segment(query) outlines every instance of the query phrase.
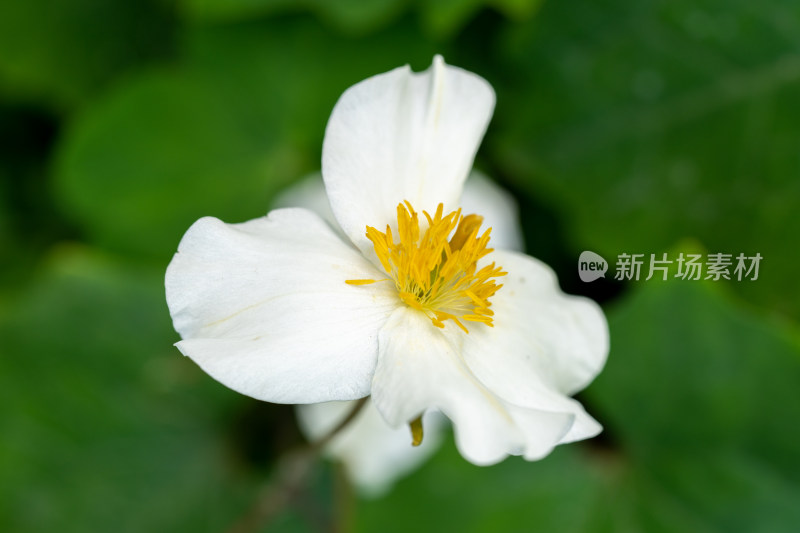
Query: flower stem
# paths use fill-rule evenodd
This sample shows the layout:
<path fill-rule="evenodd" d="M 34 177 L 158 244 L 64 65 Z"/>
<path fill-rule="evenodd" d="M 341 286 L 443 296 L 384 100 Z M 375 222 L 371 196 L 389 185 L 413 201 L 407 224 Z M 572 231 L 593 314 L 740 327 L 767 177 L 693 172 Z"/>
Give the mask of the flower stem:
<path fill-rule="evenodd" d="M 345 418 L 321 438 L 296 451 L 289 453 L 278 461 L 274 478 L 260 490 L 259 494 L 251 507 L 233 526 L 228 529 L 226 533 L 249 533 L 260 531 L 283 511 L 291 505 L 300 494 L 312 471 L 315 463 L 323 449 L 330 443 L 332 439 L 355 419 L 369 398 L 365 397 L 357 401 Z"/>
<path fill-rule="evenodd" d="M 308 446 L 309 450 L 318 453 L 326 446 L 327 446 L 334 437 L 354 420 L 360 412 L 370 397 L 367 396 L 358 400 L 344 419 L 337 424 L 337 425 L 321 438 L 312 443 Z"/>

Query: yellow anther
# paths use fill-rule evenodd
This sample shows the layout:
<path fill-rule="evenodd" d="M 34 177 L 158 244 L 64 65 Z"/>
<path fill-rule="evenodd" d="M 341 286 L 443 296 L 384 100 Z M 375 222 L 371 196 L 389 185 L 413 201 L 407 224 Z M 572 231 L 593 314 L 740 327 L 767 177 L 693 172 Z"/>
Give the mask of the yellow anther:
<path fill-rule="evenodd" d="M 405 304 L 426 314 L 435 326 L 444 328 L 444 321 L 449 320 L 468 333 L 462 321 L 478 322 L 492 327 L 493 323 L 490 299 L 502 285 L 495 284 L 495 278 L 506 275 L 502 268 L 492 263 L 477 270 L 477 262 L 493 250 L 487 247 L 490 239 L 491 227 L 479 236 L 479 230 L 484 218 L 474 214 L 462 216 L 460 210 L 443 215 L 443 203 L 439 205 L 433 217 L 423 210 L 427 228 L 421 233 L 419 216 L 408 201 L 397 205 L 397 229 L 399 242 L 395 244 L 391 229 L 387 226 L 386 233 L 368 225 L 365 236 L 372 242 L 377 257 L 396 287 L 399 297 Z M 350 285 L 361 285 L 383 280 L 347 280 Z"/>
<path fill-rule="evenodd" d="M 455 232 L 449 242 L 451 250 L 460 250 L 470 237 L 474 239 L 483 221 L 483 217 L 475 214 L 469 214 L 471 215 L 464 216 L 459 223 Z"/>
<path fill-rule="evenodd" d="M 424 432 L 423 431 L 422 417 L 420 416 L 415 419 L 409 423 L 410 428 L 412 435 L 412 445 L 416 447 L 422 444 Z"/>

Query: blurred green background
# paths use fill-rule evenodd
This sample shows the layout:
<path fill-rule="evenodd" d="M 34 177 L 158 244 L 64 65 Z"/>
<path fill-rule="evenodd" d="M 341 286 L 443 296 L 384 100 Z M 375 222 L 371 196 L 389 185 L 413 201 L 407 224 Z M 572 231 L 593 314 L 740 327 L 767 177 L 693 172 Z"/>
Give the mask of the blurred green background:
<path fill-rule="evenodd" d="M 486 78 L 497 91 L 497 109 L 475 164 L 517 195 L 529 253 L 553 265 L 565 290 L 598 299 L 610 318 L 612 348 L 607 368 L 580 398 L 607 429 L 598 439 L 564 447 L 537 464 L 512 458 L 493 468 L 476 468 L 459 457 L 451 440 L 427 463 L 382 499 L 342 503 L 333 466 L 320 466 L 300 504 L 271 524 L 274 531 L 316 531 L 331 519 L 354 531 L 727 532 L 794 532 L 800 530 L 800 296 L 797 270 L 800 238 L 800 4 L 792 0 L 552 1 L 528 0 L 302 0 L 6 0 L 0 3 L 0 433 L 0 530 L 12 532 L 161 531 L 221 532 L 245 510 L 281 454 L 301 441 L 290 408 L 251 401 L 220 386 L 178 353 L 163 293 L 163 273 L 184 231 L 200 216 L 213 215 L 233 223 L 265 214 L 275 193 L 318 167 L 326 119 L 342 90 L 362 79 L 409 62 L 415 70 L 426 69 L 435 53 Z M 619 253 L 718 252 L 764 256 L 758 281 L 579 282 L 575 264 L 585 248 L 612 261 Z"/>

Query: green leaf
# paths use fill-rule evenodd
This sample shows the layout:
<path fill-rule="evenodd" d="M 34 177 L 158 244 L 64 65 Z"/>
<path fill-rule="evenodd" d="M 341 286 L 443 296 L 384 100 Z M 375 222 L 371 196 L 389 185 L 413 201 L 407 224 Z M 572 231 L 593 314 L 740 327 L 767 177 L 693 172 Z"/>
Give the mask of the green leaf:
<path fill-rule="evenodd" d="M 607 367 L 589 391 L 590 399 L 599 405 L 613 430 L 626 436 L 632 453 L 642 456 L 665 454 L 701 455 L 734 452 L 747 454 L 780 472 L 793 482 L 800 483 L 800 455 L 795 443 L 800 436 L 800 429 L 786 424 L 800 415 L 800 404 L 796 400 L 795 389 L 800 380 L 800 341 L 796 332 L 739 310 L 710 283 L 686 281 L 650 284 L 617 309 L 611 318 L 613 351 Z"/>
<path fill-rule="evenodd" d="M 523 20 L 531 17 L 539 7 L 541 0 L 438 0 L 436 1 L 421 1 L 418 5 L 422 22 L 428 32 L 439 38 L 449 38 L 456 34 L 460 29 L 482 9 L 491 6 L 501 11 L 510 18 Z"/>
<path fill-rule="evenodd" d="M 44 101 L 57 109 L 66 109 L 84 103 L 117 76 L 149 59 L 163 57 L 168 50 L 171 30 L 168 16 L 160 2 L 153 0 L 117 0 L 110 2 L 103 0 L 27 0 L 19 2 L 12 1 L 0 3 L 0 90 L 22 100 Z"/>
<path fill-rule="evenodd" d="M 229 106 L 194 76 L 177 73 L 159 73 L 140 78 L 86 113 L 76 128 L 66 139 L 56 172 L 60 200 L 88 226 L 91 238 L 108 248 L 151 254 L 174 250 L 183 231 L 200 216 L 211 214 L 234 221 L 243 213 L 252 217 L 263 215 L 270 195 L 286 180 L 285 176 L 295 168 L 296 152 L 278 138 L 278 131 L 260 131 L 258 135 L 250 134 L 232 113 Z"/>
<path fill-rule="evenodd" d="M 221 429 L 236 395 L 227 395 L 172 346 L 177 336 L 172 332 L 163 296 L 162 271 L 139 265 L 121 266 L 111 259 L 80 248 L 65 247 L 57 251 L 26 292 L 0 307 L 0 345 L 4 346 L 0 366 L 0 402 L 5 410 L 0 422 L 0 471 L 4 472 L 0 493 L 0 528 L 5 531 L 47 532 L 120 531 L 219 531 L 249 502 L 252 480 L 237 471 Z"/>
<path fill-rule="evenodd" d="M 365 33 L 384 26 L 402 12 L 406 4 L 406 0 L 347 0 L 332 2 L 325 0 L 231 0 L 183 0 L 181 3 L 184 11 L 189 17 L 201 20 L 217 20 L 228 21 L 252 18 L 279 13 L 305 11 L 313 12 L 319 17 L 344 32 Z"/>
<path fill-rule="evenodd" d="M 541 0 L 443 0 L 414 2 L 407 0 L 338 0 L 334 2 L 322 0 L 183 0 L 180 5 L 187 18 L 203 21 L 236 21 L 289 13 L 308 12 L 343 34 L 365 35 L 383 29 L 409 11 L 417 11 L 426 33 L 440 39 L 449 39 L 460 30 L 482 9 L 491 6 L 510 18 L 518 20 L 529 18 L 541 4 Z"/>
<path fill-rule="evenodd" d="M 684 238 L 698 238 L 710 252 L 761 254 L 765 257 L 759 283 L 738 283 L 735 288 L 749 299 L 800 318 L 800 296 L 793 262 L 783 261 L 785 250 L 793 248 L 800 233 L 800 218 L 794 215 L 800 205 L 797 153 L 800 136 L 797 94 L 800 87 L 800 57 L 796 35 L 800 32 L 800 9 L 796 4 L 772 0 L 756 7 L 715 1 L 638 2 L 634 5 L 620 0 L 599 4 L 591 2 L 548 2 L 533 23 L 521 25 L 505 35 L 498 53 L 504 59 L 495 81 L 499 93 L 494 135 L 487 136 L 498 164 L 524 188 L 553 202 L 569 226 L 574 250 L 589 248 L 606 255 L 662 252 Z"/>
<path fill-rule="evenodd" d="M 62 206 L 84 228 L 92 241 L 107 248 L 163 257 L 175 251 L 181 235 L 199 217 L 211 215 L 233 223 L 264 215 L 275 192 L 290 182 L 318 169 L 325 124 L 336 99 L 347 87 L 367 77 L 412 61 L 426 68 L 435 53 L 432 46 L 407 28 L 358 42 L 334 36 L 311 20 L 284 20 L 254 24 L 198 29 L 186 36 L 186 66 L 169 70 L 157 70 L 136 78 L 87 111 L 66 134 L 59 152 L 55 179 Z"/>
<path fill-rule="evenodd" d="M 448 36 L 453 34 L 458 29 L 482 7 L 484 0 L 440 0 L 442 1 L 426 2 L 420 3 L 421 18 L 429 32 L 435 35 L 442 36 Z"/>
<path fill-rule="evenodd" d="M 800 455 L 796 445 L 800 432 L 791 422 L 800 416 L 800 406 L 796 398 L 796 387 L 800 380 L 800 339 L 796 331 L 739 309 L 715 285 L 696 282 L 648 284 L 610 315 L 613 349 L 607 367 L 588 392 L 589 400 L 595 404 L 610 433 L 615 436 L 625 454 L 651 476 L 674 503 L 715 531 L 790 531 L 800 518 L 800 509 L 795 505 L 800 493 Z"/>
<path fill-rule="evenodd" d="M 459 457 L 451 444 L 383 500 L 361 503 L 359 531 L 479 531 L 530 530 L 576 532 L 749 532 L 754 531 L 793 532 L 800 520 L 800 454 L 796 445 L 800 431 L 792 422 L 800 418 L 797 388 L 800 378 L 800 338 L 795 330 L 740 309 L 715 286 L 692 281 L 643 285 L 609 313 L 612 347 L 606 369 L 584 394 L 588 411 L 601 419 L 606 433 L 590 442 L 563 446 L 541 462 L 527 463 L 515 458 L 489 468 L 474 467 Z"/>
<path fill-rule="evenodd" d="M 494 467 L 482 468 L 471 465 L 458 455 L 450 443 L 411 477 L 400 482 L 390 494 L 381 500 L 361 502 L 358 509 L 358 531 L 384 531 L 388 533 L 410 531 L 434 532 L 439 531 L 509 531 L 528 523 L 529 529 L 547 531 L 582 531 L 589 517 L 601 481 L 585 468 L 575 450 L 560 450 L 545 461 L 530 464 L 514 457 Z"/>
<path fill-rule="evenodd" d="M 510 18 L 518 20 L 522 20 L 530 17 L 539 9 L 544 0 L 490 0 L 488 3 L 497 9 L 501 11 Z"/>

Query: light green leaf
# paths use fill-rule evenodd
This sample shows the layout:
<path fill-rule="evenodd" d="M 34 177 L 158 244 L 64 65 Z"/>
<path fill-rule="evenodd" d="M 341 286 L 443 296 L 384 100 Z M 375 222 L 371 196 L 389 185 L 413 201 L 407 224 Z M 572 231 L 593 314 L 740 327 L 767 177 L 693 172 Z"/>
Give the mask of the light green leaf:
<path fill-rule="evenodd" d="M 243 214 L 252 218 L 265 214 L 268 200 L 295 167 L 295 149 L 282 143 L 277 131 L 264 126 L 256 135 L 251 134 L 231 112 L 229 102 L 221 101 L 208 87 L 191 75 L 160 73 L 141 77 L 86 113 L 67 140 L 56 171 L 61 201 L 86 224 L 93 239 L 108 248 L 151 254 L 174 250 L 182 232 L 196 219 L 209 213 L 235 222 Z"/>
<path fill-rule="evenodd" d="M 273 194 L 291 181 L 319 169 L 321 143 L 328 116 L 342 90 L 365 78 L 415 59 L 417 68 L 427 68 L 435 49 L 413 32 L 400 32 L 358 42 L 337 38 L 311 21 L 281 22 L 199 29 L 186 36 L 186 66 L 168 71 L 158 70 L 136 78 L 86 112 L 65 136 L 56 166 L 56 185 L 64 210 L 74 216 L 92 241 L 108 248 L 164 257 L 175 251 L 182 233 L 197 219 L 208 214 L 233 223 L 265 215 Z"/>

